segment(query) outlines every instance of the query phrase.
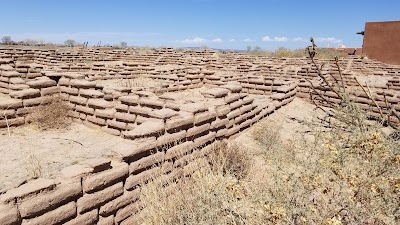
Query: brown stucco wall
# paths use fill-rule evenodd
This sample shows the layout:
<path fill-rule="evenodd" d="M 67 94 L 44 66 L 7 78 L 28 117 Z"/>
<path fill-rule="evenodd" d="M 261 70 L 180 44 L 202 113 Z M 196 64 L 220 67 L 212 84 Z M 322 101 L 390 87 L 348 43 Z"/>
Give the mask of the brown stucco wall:
<path fill-rule="evenodd" d="M 384 22 L 367 22 L 365 27 L 365 31 L 363 43 L 363 53 L 367 54 L 369 58 L 378 60 L 386 63 L 393 64 L 400 64 L 400 21 L 386 21 Z"/>

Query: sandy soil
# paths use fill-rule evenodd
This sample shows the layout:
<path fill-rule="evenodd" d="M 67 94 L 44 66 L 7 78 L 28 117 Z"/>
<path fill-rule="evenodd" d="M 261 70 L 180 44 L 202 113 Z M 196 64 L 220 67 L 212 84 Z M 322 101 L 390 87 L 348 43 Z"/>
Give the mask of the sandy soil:
<path fill-rule="evenodd" d="M 144 77 L 140 77 L 142 78 L 126 79 L 120 79 L 100 80 L 96 80 L 96 84 L 102 85 L 106 88 L 128 87 L 130 88 L 139 87 L 161 87 L 165 82 Z"/>
<path fill-rule="evenodd" d="M 110 157 L 113 146 L 125 142 L 129 145 L 130 141 L 104 133 L 99 130 L 95 130 L 87 127 L 81 124 L 73 124 L 68 129 L 57 131 L 39 131 L 30 125 L 14 128 L 11 131 L 9 137 L 6 129 L 0 129 L 0 193 L 5 190 L 17 186 L 31 177 L 30 172 L 35 165 L 38 164 L 42 167 L 42 176 L 49 178 L 57 177 L 62 169 L 66 167 L 87 159 L 99 157 Z"/>

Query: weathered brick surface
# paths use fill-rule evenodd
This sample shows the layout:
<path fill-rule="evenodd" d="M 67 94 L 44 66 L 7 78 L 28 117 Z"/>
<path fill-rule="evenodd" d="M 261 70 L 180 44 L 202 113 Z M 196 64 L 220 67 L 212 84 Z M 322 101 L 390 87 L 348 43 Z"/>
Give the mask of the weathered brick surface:
<path fill-rule="evenodd" d="M 21 223 L 21 218 L 18 210 L 16 205 L 12 204 L 4 204 L 6 205 L 0 204 L 0 224 L 5 225 L 16 225 Z"/>
<path fill-rule="evenodd" d="M 80 198 L 78 199 L 77 204 L 78 213 L 82 214 L 100 206 L 109 201 L 123 194 L 123 186 L 122 182 L 118 183 L 97 192 L 96 192 L 89 194 L 85 194 Z"/>
<path fill-rule="evenodd" d="M 97 223 L 98 219 L 98 209 L 94 209 L 93 211 L 87 212 L 83 214 L 78 214 L 77 217 L 65 223 L 65 225 L 92 225 Z"/>
<path fill-rule="evenodd" d="M 84 192 L 88 193 L 92 193 L 96 191 L 104 189 L 104 188 L 124 179 L 128 174 L 128 164 L 124 163 L 120 163 L 114 162 L 111 169 L 106 170 L 100 173 L 95 173 L 88 176 L 84 178 L 82 183 L 83 189 Z"/>
<path fill-rule="evenodd" d="M 25 219 L 22 221 L 22 225 L 29 225 L 58 224 L 65 222 L 75 217 L 77 213 L 76 210 L 76 203 L 74 202 L 70 202 L 57 208 L 38 217 L 37 217 L 30 219 Z"/>
<path fill-rule="evenodd" d="M 120 209 L 138 200 L 140 196 L 140 192 L 141 190 L 142 189 L 138 188 L 131 191 L 129 191 L 125 190 L 124 194 L 120 196 L 100 207 L 99 213 L 102 217 L 106 217 L 110 215 L 112 215 Z"/>
<path fill-rule="evenodd" d="M 42 178 L 38 178 L 40 179 L 32 180 L 21 186 L 17 188 L 9 190 L 5 194 L 1 195 L 0 196 L 0 201 L 6 203 L 14 201 L 14 202 L 18 199 L 20 199 L 30 195 L 35 194 L 41 191 L 45 190 L 49 190 L 53 189 L 56 185 L 55 181 L 53 180 Z"/>
<path fill-rule="evenodd" d="M 68 202 L 78 198 L 82 193 L 82 188 L 80 182 L 72 182 L 74 183 L 69 183 L 58 185 L 54 190 L 47 192 L 41 193 L 34 197 L 21 202 L 19 205 L 19 210 L 22 218 L 29 218 L 40 215 L 44 213 L 50 209 L 58 207 L 66 202 Z"/>

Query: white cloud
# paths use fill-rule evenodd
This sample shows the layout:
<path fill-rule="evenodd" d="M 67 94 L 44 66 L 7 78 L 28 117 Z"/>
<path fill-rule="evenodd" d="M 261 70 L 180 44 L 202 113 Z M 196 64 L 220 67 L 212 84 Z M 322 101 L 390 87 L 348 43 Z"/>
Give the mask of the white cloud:
<path fill-rule="evenodd" d="M 287 42 L 288 40 L 288 38 L 286 37 L 274 37 L 274 41 L 279 42 Z"/>
<path fill-rule="evenodd" d="M 248 38 L 246 39 L 244 39 L 243 42 L 253 42 L 253 40 Z"/>
<path fill-rule="evenodd" d="M 199 43 L 203 43 L 207 42 L 207 40 L 203 38 L 197 37 L 196 37 L 192 39 L 187 39 L 181 40 L 179 41 L 178 39 L 178 42 L 185 43 L 197 43 L 195 44 Z"/>
<path fill-rule="evenodd" d="M 271 38 L 268 36 L 264 36 L 263 38 L 262 36 L 262 41 L 267 42 L 287 42 L 289 39 L 286 37 L 277 37 Z"/>
<path fill-rule="evenodd" d="M 213 39 L 212 42 L 216 42 L 219 43 L 223 42 L 221 38 L 215 38 L 217 39 Z"/>
<path fill-rule="evenodd" d="M 304 42 L 308 41 L 308 39 L 300 37 L 296 37 L 298 38 L 293 38 L 292 41 L 295 42 Z"/>
<path fill-rule="evenodd" d="M 234 39 L 230 39 L 229 42 L 236 42 L 236 40 Z"/>
<path fill-rule="evenodd" d="M 334 37 L 329 37 L 323 38 L 325 37 L 318 37 L 320 38 L 316 38 L 316 42 L 318 43 L 319 42 L 334 43 L 338 44 L 343 42 L 341 41 L 343 40 L 337 39 Z"/>
<path fill-rule="evenodd" d="M 262 41 L 266 42 L 271 41 L 273 40 L 268 36 L 264 36 L 263 38 L 262 36 Z"/>

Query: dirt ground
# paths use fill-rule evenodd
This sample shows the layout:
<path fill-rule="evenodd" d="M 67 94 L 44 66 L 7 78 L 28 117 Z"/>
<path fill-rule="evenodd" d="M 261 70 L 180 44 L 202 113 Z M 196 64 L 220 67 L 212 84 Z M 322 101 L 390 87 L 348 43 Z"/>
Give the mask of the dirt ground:
<path fill-rule="evenodd" d="M 117 144 L 124 143 L 129 144 L 130 141 L 104 133 L 99 130 L 95 130 L 87 127 L 81 124 L 72 124 L 68 129 L 56 131 L 40 131 L 30 125 L 12 128 L 9 135 L 6 129 L 0 129 L 0 193 L 6 190 L 17 186 L 31 177 L 32 170 L 37 170 L 37 166 L 41 167 L 43 177 L 50 178 L 57 177 L 62 169 L 66 167 L 87 159 L 99 157 L 110 157 L 112 148 Z"/>

